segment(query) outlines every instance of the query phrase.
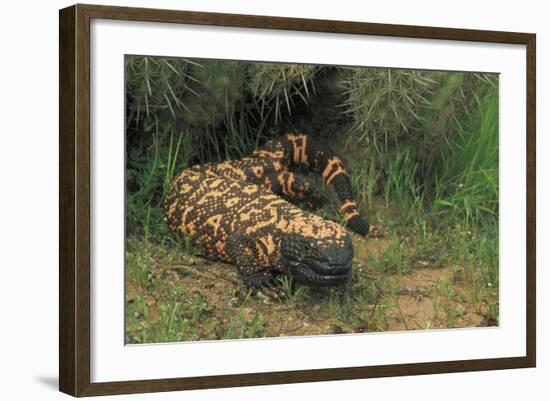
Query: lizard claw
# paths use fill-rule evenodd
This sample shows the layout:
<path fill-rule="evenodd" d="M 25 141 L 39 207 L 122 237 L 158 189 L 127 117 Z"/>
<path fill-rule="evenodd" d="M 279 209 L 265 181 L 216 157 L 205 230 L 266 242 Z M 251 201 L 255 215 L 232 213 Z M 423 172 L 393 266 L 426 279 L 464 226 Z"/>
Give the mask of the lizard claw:
<path fill-rule="evenodd" d="M 264 299 L 265 300 L 273 300 L 278 302 L 282 302 L 283 301 L 285 296 L 284 291 L 278 287 L 274 286 L 272 287 L 263 287 L 258 289 L 256 295 L 257 296 Z"/>
<path fill-rule="evenodd" d="M 258 291 L 263 295 L 271 299 L 276 301 L 281 302 L 285 299 L 285 294 L 283 290 L 278 286 L 276 281 L 271 277 L 264 281 Z"/>
<path fill-rule="evenodd" d="M 268 276 L 256 276 L 251 278 L 244 283 L 248 290 L 248 293 L 259 298 L 275 300 L 280 302 L 284 300 L 285 295 L 283 290 L 279 287 L 272 277 Z"/>

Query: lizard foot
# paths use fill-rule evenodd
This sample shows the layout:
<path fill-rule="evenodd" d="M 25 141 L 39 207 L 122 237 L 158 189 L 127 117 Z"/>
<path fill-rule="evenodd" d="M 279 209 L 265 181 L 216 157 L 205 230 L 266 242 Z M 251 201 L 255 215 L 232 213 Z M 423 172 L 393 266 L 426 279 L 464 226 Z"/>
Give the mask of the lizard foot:
<path fill-rule="evenodd" d="M 245 278 L 245 285 L 248 290 L 249 294 L 258 298 L 275 300 L 281 302 L 285 299 L 285 294 L 283 290 L 277 285 L 277 283 L 273 277 L 262 274 L 260 275 L 253 275 Z"/>

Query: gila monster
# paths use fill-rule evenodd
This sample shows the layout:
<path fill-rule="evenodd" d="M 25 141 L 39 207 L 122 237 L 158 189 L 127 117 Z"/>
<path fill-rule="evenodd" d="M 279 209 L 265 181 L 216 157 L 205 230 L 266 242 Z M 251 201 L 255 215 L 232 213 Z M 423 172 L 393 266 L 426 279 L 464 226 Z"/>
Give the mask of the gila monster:
<path fill-rule="evenodd" d="M 288 134 L 269 141 L 251 156 L 236 160 L 196 165 L 184 170 L 175 177 L 164 200 L 165 215 L 170 229 L 182 239 L 191 239 L 193 244 L 200 249 L 203 256 L 235 265 L 246 287 L 250 289 L 271 288 L 275 285 L 274 277 L 288 272 L 298 281 L 317 286 L 343 285 L 350 281 L 353 249 L 349 234 L 341 225 L 305 211 L 290 203 L 289 200 L 316 198 L 320 196 L 312 179 L 297 170 L 298 166 L 323 177 L 326 183 L 334 189 L 339 201 L 339 212 L 350 229 L 362 235 L 372 233 L 376 229 L 360 217 L 352 193 L 350 181 L 341 159 L 304 134 Z"/>

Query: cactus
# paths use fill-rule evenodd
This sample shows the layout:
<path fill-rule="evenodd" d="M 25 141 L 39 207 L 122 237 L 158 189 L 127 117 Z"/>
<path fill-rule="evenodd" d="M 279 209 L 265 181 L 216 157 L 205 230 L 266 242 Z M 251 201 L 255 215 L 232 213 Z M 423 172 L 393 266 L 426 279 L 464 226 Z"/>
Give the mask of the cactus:
<path fill-rule="evenodd" d="M 193 61 L 181 58 L 175 59 L 140 56 L 128 56 L 126 60 L 126 80 L 128 123 L 137 125 L 144 119 L 157 120 L 166 125 L 200 127 L 217 125 L 230 113 L 234 111 L 234 105 L 242 96 L 242 91 L 245 78 L 245 64 L 238 62 L 211 60 Z"/>
<path fill-rule="evenodd" d="M 221 123 L 230 115 L 235 112 L 239 102 L 244 96 L 244 86 L 246 75 L 246 63 L 232 61 L 214 60 L 204 60 L 198 65 L 193 66 L 193 75 L 197 78 L 198 82 L 195 89 L 199 96 L 195 98 L 193 103 L 190 105 L 189 110 L 185 117 L 185 122 L 190 126 L 201 128 L 207 126 L 214 127 Z"/>
<path fill-rule="evenodd" d="M 137 56 L 127 56 L 125 60 L 126 74 L 127 124 L 137 126 L 145 119 L 176 120 L 180 118 L 189 110 L 189 106 L 198 95 L 192 88 L 198 81 L 193 75 L 191 70 L 196 63 L 186 59 L 177 59 Z"/>
<path fill-rule="evenodd" d="M 480 115 L 480 99 L 487 93 L 498 94 L 498 76 L 494 74 L 478 74 L 458 72 L 432 71 L 422 71 L 374 68 L 349 68 L 342 83 L 345 89 L 346 99 L 342 104 L 344 111 L 352 120 L 352 126 L 346 144 L 350 154 L 362 154 L 363 158 L 357 158 L 356 169 L 360 170 L 365 159 L 370 159 L 383 174 L 382 180 L 388 182 L 390 174 L 389 168 L 401 154 L 407 154 L 410 166 L 409 170 L 414 172 L 414 179 L 424 192 L 424 200 L 428 201 L 434 198 L 438 180 L 452 157 L 451 153 L 458 154 L 455 144 L 462 142 L 465 135 L 465 130 L 474 126 L 475 118 Z M 418 195 L 412 194 L 412 199 Z"/>
<path fill-rule="evenodd" d="M 251 63 L 248 69 L 248 87 L 255 99 L 262 119 L 273 116 L 275 122 L 280 122 L 282 115 L 286 110 L 290 116 L 294 107 L 294 104 L 297 99 L 307 104 L 309 98 L 314 94 L 315 88 L 313 84 L 313 80 L 319 67 L 308 65 Z"/>
<path fill-rule="evenodd" d="M 397 143 L 416 126 L 421 122 L 421 109 L 428 104 L 428 100 L 437 84 L 427 72 L 408 70 L 397 70 L 377 68 L 352 68 L 343 82 L 347 99 L 342 105 L 347 113 L 353 120 L 352 132 L 358 135 L 358 140 L 371 144 L 381 153 L 388 151 L 392 145 Z"/>
<path fill-rule="evenodd" d="M 355 134 L 354 139 L 372 144 L 379 154 L 395 151 L 400 143 L 413 143 L 427 146 L 432 149 L 438 144 L 449 141 L 451 135 L 462 132 L 461 120 L 468 117 L 473 107 L 478 106 L 478 94 L 482 93 L 488 85 L 495 85 L 495 76 L 488 74 L 470 74 L 455 72 L 422 71 L 374 68 L 352 68 L 343 82 L 347 99 L 342 105 L 345 111 L 353 120 L 352 132 Z"/>

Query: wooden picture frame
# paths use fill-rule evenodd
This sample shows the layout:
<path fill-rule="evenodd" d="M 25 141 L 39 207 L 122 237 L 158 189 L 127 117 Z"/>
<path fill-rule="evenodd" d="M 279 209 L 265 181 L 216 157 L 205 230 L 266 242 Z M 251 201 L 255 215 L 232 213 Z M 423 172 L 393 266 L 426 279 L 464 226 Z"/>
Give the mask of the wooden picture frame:
<path fill-rule="evenodd" d="M 337 21 L 226 14 L 86 5 L 79 4 L 60 10 L 59 23 L 60 30 L 59 111 L 60 126 L 59 205 L 60 242 L 59 289 L 59 391 L 75 396 L 85 396 L 274 384 L 367 378 L 534 367 L 536 362 L 536 274 L 535 267 L 536 233 L 535 144 L 536 98 L 535 87 L 536 61 L 535 57 L 536 39 L 535 34 Z M 526 49 L 526 99 L 527 191 L 525 195 L 527 207 L 526 246 L 526 356 L 512 357 L 357 367 L 351 367 L 223 375 L 109 382 L 91 382 L 90 375 L 91 354 L 90 311 L 90 173 L 90 23 L 92 19 L 100 19 L 265 29 L 398 37 L 402 38 L 433 39 L 525 45 Z"/>

